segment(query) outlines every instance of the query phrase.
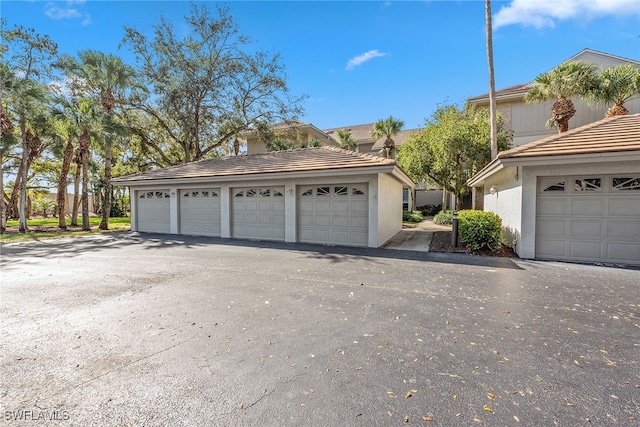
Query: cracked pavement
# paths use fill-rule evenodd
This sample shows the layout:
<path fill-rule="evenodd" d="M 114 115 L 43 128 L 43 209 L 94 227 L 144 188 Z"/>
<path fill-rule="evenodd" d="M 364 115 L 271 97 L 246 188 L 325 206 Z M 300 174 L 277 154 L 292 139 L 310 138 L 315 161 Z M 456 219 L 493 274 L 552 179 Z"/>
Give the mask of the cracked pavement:
<path fill-rule="evenodd" d="M 364 249 L 124 233 L 0 246 L 0 318 L 4 331 L 0 342 L 2 423 L 8 425 L 114 426 L 289 425 L 547 425 L 637 425 L 640 419 L 640 286 L 638 269 L 374 249 Z"/>

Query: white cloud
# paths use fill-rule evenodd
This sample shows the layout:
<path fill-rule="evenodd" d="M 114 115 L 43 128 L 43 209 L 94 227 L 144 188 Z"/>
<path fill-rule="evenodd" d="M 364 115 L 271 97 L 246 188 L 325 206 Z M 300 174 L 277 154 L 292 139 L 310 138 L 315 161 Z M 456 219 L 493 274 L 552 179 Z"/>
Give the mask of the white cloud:
<path fill-rule="evenodd" d="M 573 18 L 586 20 L 605 15 L 627 15 L 640 14 L 640 9 L 638 5 L 638 0 L 512 0 L 510 4 L 501 8 L 493 17 L 493 30 L 509 25 L 516 24 L 538 28 L 554 27 L 556 22 Z"/>
<path fill-rule="evenodd" d="M 82 25 L 88 25 L 91 21 L 90 16 L 72 5 L 84 5 L 86 1 L 84 0 L 68 0 L 65 6 L 59 6 L 52 2 L 46 4 L 45 9 L 45 15 L 54 20 L 81 19 Z"/>
<path fill-rule="evenodd" d="M 356 67 L 374 58 L 378 57 L 382 57 L 387 55 L 387 53 L 381 52 L 377 50 L 371 50 L 349 60 L 346 67 L 346 70 L 352 70 Z"/>

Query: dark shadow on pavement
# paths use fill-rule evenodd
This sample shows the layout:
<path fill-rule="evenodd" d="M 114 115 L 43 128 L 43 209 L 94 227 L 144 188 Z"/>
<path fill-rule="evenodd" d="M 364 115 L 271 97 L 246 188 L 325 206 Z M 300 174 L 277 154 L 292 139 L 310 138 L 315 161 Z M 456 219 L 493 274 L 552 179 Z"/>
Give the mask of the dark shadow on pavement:
<path fill-rule="evenodd" d="M 112 248 L 116 249 L 121 247 L 135 245 L 144 250 L 160 250 L 181 247 L 189 248 L 213 245 L 267 249 L 277 249 L 297 251 L 305 254 L 310 259 L 328 259 L 336 263 L 355 259 L 365 259 L 380 258 L 443 263 L 459 265 L 471 265 L 496 268 L 523 269 L 508 258 L 474 256 L 466 254 L 437 253 L 375 248 L 363 248 L 296 243 L 227 239 L 211 237 L 129 232 L 117 232 L 99 235 L 7 244 L 0 245 L 0 268 L 7 269 L 17 262 L 22 264 L 29 263 L 29 258 L 52 258 Z M 22 256 L 23 260 L 15 259 Z"/>

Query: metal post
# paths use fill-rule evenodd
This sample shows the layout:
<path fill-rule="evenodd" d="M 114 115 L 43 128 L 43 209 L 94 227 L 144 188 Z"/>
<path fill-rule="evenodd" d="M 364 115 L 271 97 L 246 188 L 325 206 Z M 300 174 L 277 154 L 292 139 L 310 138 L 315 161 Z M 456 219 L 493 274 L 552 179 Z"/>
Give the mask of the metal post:
<path fill-rule="evenodd" d="M 458 212 L 454 210 L 453 215 L 452 227 L 451 242 L 452 246 L 457 248 L 458 246 Z"/>

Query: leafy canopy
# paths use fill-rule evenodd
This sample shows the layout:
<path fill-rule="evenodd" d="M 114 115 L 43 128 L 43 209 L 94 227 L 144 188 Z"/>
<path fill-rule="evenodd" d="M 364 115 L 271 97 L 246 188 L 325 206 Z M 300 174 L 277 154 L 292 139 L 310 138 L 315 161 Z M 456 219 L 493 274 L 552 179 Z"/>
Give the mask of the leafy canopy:
<path fill-rule="evenodd" d="M 454 105 L 449 105 L 438 108 L 430 118 L 426 120 L 425 128 L 410 134 L 400 148 L 396 159 L 399 165 L 416 182 L 434 182 L 446 190 L 456 195 L 459 201 L 465 195 L 469 194 L 470 189 L 466 183 L 472 176 L 489 163 L 491 156 L 491 145 L 489 113 L 486 109 L 478 109 L 468 106 L 462 109 Z M 512 133 L 504 127 L 502 116 L 498 116 L 497 125 L 497 139 L 499 150 L 508 150 Z"/>

